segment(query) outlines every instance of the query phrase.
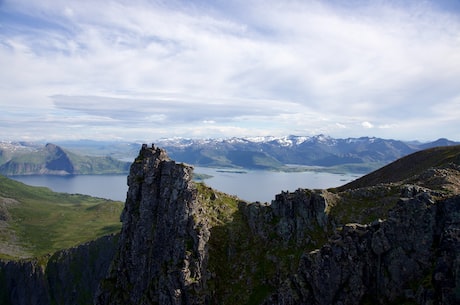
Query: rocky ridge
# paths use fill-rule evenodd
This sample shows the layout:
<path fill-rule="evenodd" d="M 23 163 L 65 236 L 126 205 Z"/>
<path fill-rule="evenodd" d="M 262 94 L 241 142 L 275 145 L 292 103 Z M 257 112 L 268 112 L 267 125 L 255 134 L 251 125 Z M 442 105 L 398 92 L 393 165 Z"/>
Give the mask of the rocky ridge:
<path fill-rule="evenodd" d="M 353 304 L 397 304 L 404 303 L 427 304 L 456 304 L 460 302 L 460 221 L 459 166 L 460 147 L 427 152 L 449 156 L 446 162 L 427 163 L 418 170 L 412 170 L 403 180 L 326 190 L 300 190 L 280 193 L 271 203 L 247 203 L 191 181 L 193 167 L 170 160 L 165 151 L 154 146 L 143 145 L 139 155 L 132 165 L 128 179 L 129 189 L 125 207 L 121 217 L 123 225 L 119 240 L 114 249 L 113 261 L 108 254 L 102 261 L 112 261 L 106 276 L 99 277 L 104 268 L 98 269 L 97 279 L 84 281 L 95 295 L 94 304 Z M 18 287 L 36 289 L 39 298 L 41 278 L 45 278 L 54 283 L 59 276 L 48 266 L 43 274 L 23 267 L 17 262 L 18 270 L 38 275 L 27 277 L 28 281 L 17 279 Z M 62 289 L 64 287 L 75 287 L 76 278 L 62 276 L 61 286 L 44 285 L 48 287 L 60 287 L 62 304 L 87 304 L 71 298 L 81 288 Z M 12 273 L 2 265 L 0 277 L 0 286 L 11 289 Z M 55 267 L 72 265 L 66 259 L 67 254 L 61 253 Z M 91 260 L 80 252 L 76 255 L 84 258 L 74 265 L 84 264 Z M 44 295 L 50 298 L 51 294 L 47 287 Z"/>
<path fill-rule="evenodd" d="M 454 197 L 437 202 L 429 190 L 408 186 L 404 191 L 407 196 L 399 200 L 395 208 L 390 211 L 386 220 L 374 222 L 368 225 L 354 224 L 346 224 L 331 237 L 327 243 L 317 250 L 302 255 L 297 273 L 293 274 L 278 291 L 267 300 L 264 304 L 361 304 L 365 303 L 380 304 L 399 304 L 403 302 L 411 302 L 417 304 L 457 304 L 460 299 L 460 237 L 459 228 L 460 196 Z"/>
<path fill-rule="evenodd" d="M 459 299 L 459 261 L 458 224 L 460 220 L 460 199 L 454 188 L 444 189 L 435 177 L 444 169 L 428 169 L 416 177 L 411 175 L 411 181 L 425 180 L 425 187 L 395 182 L 354 189 L 330 190 L 301 190 L 280 193 L 270 204 L 238 202 L 237 207 L 227 204 L 231 212 L 226 220 L 221 219 L 225 205 L 215 204 L 222 195 L 190 182 L 191 168 L 171 161 L 162 149 L 144 147 L 132 168 L 122 236 L 126 234 L 126 243 L 121 238 L 119 256 L 99 298 L 99 304 L 236 304 L 345 304 L 406 302 L 455 304 Z M 370 221 L 362 224 L 345 222 L 361 218 L 363 212 Z M 151 220 L 147 218 L 159 213 L 165 218 Z M 183 184 L 181 190 L 176 190 L 178 176 Z M 212 209 L 221 209 L 213 218 Z M 128 279 L 141 279 L 138 284 Z M 457 166 L 451 164 L 450 168 L 455 171 Z M 161 203 L 170 207 L 164 210 Z M 172 221 L 175 229 L 171 230 Z"/>

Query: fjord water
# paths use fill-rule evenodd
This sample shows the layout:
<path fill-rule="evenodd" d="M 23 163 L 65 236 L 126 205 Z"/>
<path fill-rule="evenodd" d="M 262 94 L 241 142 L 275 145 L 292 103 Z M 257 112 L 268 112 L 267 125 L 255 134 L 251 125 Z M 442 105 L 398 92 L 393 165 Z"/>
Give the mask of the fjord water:
<path fill-rule="evenodd" d="M 337 174 L 322 172 L 304 171 L 306 172 L 289 172 L 257 171 L 245 170 L 241 172 L 211 168 L 195 167 L 194 173 L 211 175 L 214 177 L 204 180 L 205 184 L 217 190 L 233 195 L 235 195 L 244 200 L 253 201 L 269 202 L 276 197 L 274 196 L 282 191 L 294 191 L 299 188 L 307 188 L 311 189 L 335 187 L 342 185 L 359 177 L 359 175 L 353 174 Z M 57 176 L 38 175 L 36 176 L 16 176 L 11 178 L 29 185 L 38 186 L 45 186 L 57 192 L 76 193 L 83 194 L 120 201 L 125 201 L 128 187 L 127 184 L 127 175 L 91 175 Z"/>
<path fill-rule="evenodd" d="M 312 171 L 296 172 L 252 171 L 237 172 L 217 169 L 196 167 L 194 172 L 211 175 L 214 177 L 204 181 L 208 186 L 226 193 L 236 195 L 240 198 L 249 201 L 254 201 L 269 202 L 275 198 L 275 195 L 281 193 L 281 191 L 294 191 L 299 188 L 317 189 L 321 189 L 339 186 L 358 178 L 361 175 L 353 174 L 338 174 Z"/>
<path fill-rule="evenodd" d="M 42 186 L 47 187 L 56 192 L 63 192 L 73 194 L 77 193 L 124 202 L 126 198 L 127 188 L 127 175 L 74 175 L 66 176 L 44 175 L 33 175 L 29 176 L 13 176 L 9 178 L 22 182 L 28 185 L 37 186 Z"/>

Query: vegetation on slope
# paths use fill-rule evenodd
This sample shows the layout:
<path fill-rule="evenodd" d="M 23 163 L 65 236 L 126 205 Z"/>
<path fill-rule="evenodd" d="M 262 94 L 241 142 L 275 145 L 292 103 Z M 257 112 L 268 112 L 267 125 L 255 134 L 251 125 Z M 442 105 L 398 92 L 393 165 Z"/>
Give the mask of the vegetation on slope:
<path fill-rule="evenodd" d="M 64 175 L 75 174 L 110 174 L 127 173 L 129 169 L 130 163 L 114 159 L 111 157 L 105 157 L 83 156 L 65 150 L 53 144 L 47 144 L 46 146 L 32 151 L 22 151 L 11 155 L 8 160 L 4 159 L 4 164 L 0 163 L 0 174 L 7 175 L 21 175 L 44 174 Z"/>
<path fill-rule="evenodd" d="M 268 239 L 263 238 L 251 229 L 248 218 L 244 211 L 247 203 L 235 197 L 216 191 L 202 183 L 196 183 L 198 194 L 198 200 L 201 202 L 206 220 L 211 226 L 211 231 L 209 243 L 209 271 L 212 275 L 207 284 L 209 289 L 208 293 L 214 296 L 215 300 L 218 304 L 259 304 L 281 284 L 279 279 L 286 278 L 296 272 L 301 255 L 305 252 L 313 249 L 313 245 L 300 247 L 294 241 L 286 242 L 277 233 L 275 229 L 281 219 L 274 218 L 268 223 L 263 225 L 267 231 Z M 324 229 L 314 224 L 307 232 L 315 244 L 315 248 L 320 246 L 327 241 Z"/>
<path fill-rule="evenodd" d="M 430 189 L 436 192 L 441 197 L 460 194 L 460 146 L 445 146 L 432 148 L 417 152 L 397 160 L 371 173 L 340 187 L 329 189 L 334 200 L 330 200 L 329 214 L 339 225 L 353 222 L 365 224 L 376 220 L 386 218 L 387 212 L 395 206 L 405 185 L 411 184 Z"/>
<path fill-rule="evenodd" d="M 200 200 L 205 210 L 205 214 L 209 220 L 212 226 L 209 244 L 209 270 L 213 275 L 208 283 L 209 290 L 213 291 L 219 304 L 257 304 L 260 299 L 258 295 L 266 296 L 271 289 L 264 281 L 269 277 L 268 273 L 275 271 L 274 266 L 268 266 L 265 255 L 269 249 L 251 231 L 241 211 L 238 207 L 240 200 L 234 196 L 230 196 L 224 193 L 217 192 L 201 183 L 197 187 Z"/>
<path fill-rule="evenodd" d="M 111 233 L 119 232 L 121 225 L 119 217 L 124 204 L 119 202 L 77 194 L 56 193 L 46 188 L 28 186 L 0 175 L 0 257 L 14 259 L 19 258 L 43 256 L 61 249 L 69 248 Z"/>
<path fill-rule="evenodd" d="M 351 182 L 337 189 L 341 191 L 348 189 L 351 189 L 363 187 L 368 187 L 383 183 L 394 183 L 408 179 L 416 175 L 420 175 L 424 171 L 430 168 L 446 166 L 450 164 L 455 164 L 460 165 L 460 145 L 455 146 L 436 147 L 417 152 L 414 153 L 399 159 L 369 174 Z"/>
<path fill-rule="evenodd" d="M 215 301 L 221 304 L 259 304 L 281 285 L 281 281 L 296 273 L 302 255 L 320 247 L 344 225 L 350 223 L 370 224 L 387 218 L 388 212 L 396 207 L 402 191 L 408 190 L 406 184 L 413 184 L 428 188 L 441 197 L 459 193 L 460 181 L 460 146 L 430 149 L 423 151 L 397 161 L 385 168 L 362 178 L 365 183 L 327 190 L 322 193 L 328 204 L 326 211 L 330 225 L 327 232 L 322 228 L 312 226 L 305 235 L 313 242 L 305 246 L 280 240 L 275 229 L 278 225 L 279 219 L 274 218 L 268 219 L 267 227 L 272 226 L 273 232 L 267 231 L 269 238 L 264 239 L 251 229 L 242 207 L 248 205 L 235 198 L 215 191 L 202 184 L 197 185 L 198 191 L 212 226 L 209 244 L 209 270 L 213 276 L 207 283 Z M 293 201 L 292 204 L 301 204 Z"/>
<path fill-rule="evenodd" d="M 103 157 L 83 156 L 68 152 L 69 157 L 72 162 L 74 166 L 75 172 L 74 174 L 116 174 L 127 173 L 129 169 L 131 162 L 125 162 L 115 159 L 111 157 Z"/>

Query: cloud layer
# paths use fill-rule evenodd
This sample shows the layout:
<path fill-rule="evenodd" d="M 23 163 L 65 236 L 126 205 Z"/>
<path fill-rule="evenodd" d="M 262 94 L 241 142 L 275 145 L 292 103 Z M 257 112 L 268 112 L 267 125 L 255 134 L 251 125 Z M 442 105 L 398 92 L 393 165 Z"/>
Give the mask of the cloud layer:
<path fill-rule="evenodd" d="M 429 140 L 444 136 L 459 141 L 460 95 L 460 8 L 451 1 L 376 2 L 356 1 L 344 6 L 340 1 L 157 1 L 96 1 L 6 0 L 0 3 L 0 84 L 1 101 L 0 126 L 3 138 L 30 139 L 75 138 L 146 140 L 175 136 L 191 137 L 246 136 L 326 133 L 338 137 L 371 135 L 391 138 Z"/>

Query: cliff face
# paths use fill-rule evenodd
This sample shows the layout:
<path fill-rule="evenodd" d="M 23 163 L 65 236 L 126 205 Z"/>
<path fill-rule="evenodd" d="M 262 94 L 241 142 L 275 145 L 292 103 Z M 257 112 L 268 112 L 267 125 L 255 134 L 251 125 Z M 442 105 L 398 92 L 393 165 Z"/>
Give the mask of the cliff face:
<path fill-rule="evenodd" d="M 45 168 L 50 171 L 62 171 L 70 174 L 74 172 L 74 167 L 69 157 L 60 147 L 50 143 L 45 145 L 45 149 L 48 153 L 49 157 L 47 159 L 45 164 Z"/>
<path fill-rule="evenodd" d="M 460 197 L 418 186 L 391 184 L 340 192 L 300 190 L 278 194 L 271 204 L 238 202 L 237 206 L 219 203 L 219 194 L 190 182 L 191 168 L 171 161 L 161 149 L 144 146 L 131 169 L 127 203 L 122 216 L 123 226 L 118 252 L 109 276 L 102 284 L 97 304 L 322 304 L 398 303 L 402 302 L 455 304 L 460 301 Z M 375 219 L 371 224 L 341 224 L 346 200 L 354 203 L 350 213 L 358 214 L 362 211 L 378 213 L 384 220 Z M 389 205 L 397 196 L 402 199 Z M 346 217 L 361 219 L 360 215 Z"/>
<path fill-rule="evenodd" d="M 304 254 L 301 258 L 297 273 L 290 276 L 281 288 L 267 300 L 264 304 L 359 304 L 363 303 L 382 304 L 408 302 L 419 304 L 457 304 L 460 300 L 460 232 L 458 225 L 460 218 L 460 196 L 436 202 L 429 191 L 422 191 L 416 195 L 401 199 L 385 221 L 377 221 L 370 225 L 348 224 L 330 238 L 324 246 L 317 250 Z"/>
<path fill-rule="evenodd" d="M 92 242 L 70 249 L 57 252 L 50 259 L 46 266 L 45 273 L 49 297 L 52 304 L 68 305 L 81 304 L 92 304 L 96 294 L 98 286 L 101 280 L 105 278 L 116 252 L 119 235 L 109 235 Z"/>
<path fill-rule="evenodd" d="M 0 261 L 0 303 L 7 305 L 30 305 L 34 304 L 39 305 L 47 305 L 51 303 L 47 291 L 47 283 L 42 269 L 39 265 L 37 261 L 24 261 L 16 262 L 12 261 L 8 262 Z"/>
<path fill-rule="evenodd" d="M 132 165 L 128 179 L 129 188 L 125 208 L 121 217 L 123 223 L 117 256 L 113 263 L 109 277 L 101 284 L 101 291 L 97 301 L 98 304 L 195 304 L 202 303 L 199 296 L 206 278 L 207 257 L 206 246 L 209 235 L 208 227 L 198 222 L 199 205 L 196 199 L 197 192 L 192 181 L 192 167 L 176 163 L 168 158 L 164 150 L 144 145 L 139 155 Z"/>
<path fill-rule="evenodd" d="M 245 303 L 251 299 L 260 300 L 276 287 L 286 275 L 297 266 L 283 256 L 298 257 L 299 247 L 316 245 L 318 234 L 323 239 L 328 226 L 326 211 L 327 203 L 321 191 L 298 190 L 294 193 L 283 193 L 277 196 L 271 205 L 256 203 L 249 204 L 191 182 L 192 167 L 176 163 L 169 158 L 164 150 L 144 145 L 132 166 L 128 180 L 129 188 L 125 208 L 121 216 L 123 223 L 118 252 L 107 279 L 102 282 L 96 304 L 200 304 L 217 303 L 222 304 Z M 311 232 L 315 232 L 316 236 L 311 236 Z"/>
<path fill-rule="evenodd" d="M 118 236 L 106 236 L 78 247 L 58 252 L 51 256 L 45 266 L 37 260 L 23 261 L 0 261 L 0 304 L 9 305 L 43 305 L 58 304 L 62 305 L 91 304 L 96 294 L 99 283 L 106 275 L 115 253 Z"/>
<path fill-rule="evenodd" d="M 304 247 L 310 244 L 317 244 L 310 233 L 327 232 L 329 224 L 326 212 L 328 207 L 327 201 L 324 195 L 325 191 L 319 190 L 312 191 L 312 190 L 299 189 L 294 192 L 283 192 L 277 195 L 273 201 L 269 204 L 260 203 L 244 204 L 240 206 L 246 217 L 253 234 L 260 236 L 266 242 L 275 241 L 283 246 L 292 245 L 299 247 Z"/>

